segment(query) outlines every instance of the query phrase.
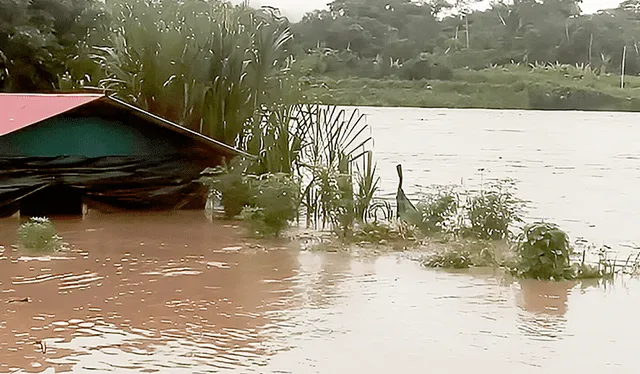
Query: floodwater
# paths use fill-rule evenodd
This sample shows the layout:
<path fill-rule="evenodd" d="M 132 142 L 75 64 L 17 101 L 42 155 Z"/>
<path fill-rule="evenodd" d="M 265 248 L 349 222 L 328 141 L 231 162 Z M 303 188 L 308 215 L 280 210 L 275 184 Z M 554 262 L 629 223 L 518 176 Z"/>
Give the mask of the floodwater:
<path fill-rule="evenodd" d="M 278 241 L 257 242 L 245 238 L 240 228 L 206 220 L 203 212 L 186 212 L 104 215 L 92 212 L 84 219 L 56 220 L 58 231 L 71 246 L 69 251 L 41 257 L 12 250 L 18 220 L 0 220 L 0 336 L 0 372 L 235 373 L 425 373 L 512 372 L 525 373 L 570 372 L 635 373 L 635 346 L 640 330 L 636 317 L 640 299 L 640 280 L 621 278 L 612 283 L 518 281 L 491 270 L 454 273 L 421 268 L 409 253 L 375 257 L 303 252 L 293 243 Z M 487 168 L 482 178 L 510 176 L 518 180 L 524 197 L 536 203 L 532 214 L 570 224 L 573 231 L 602 240 L 633 242 L 638 234 L 630 228 L 636 224 L 631 211 L 637 205 L 638 161 L 631 115 L 588 114 L 516 112 L 463 111 L 364 109 L 372 126 L 386 194 L 395 190 L 395 162 L 404 163 L 408 192 L 416 192 L 420 184 L 459 183 L 462 176 L 469 187 L 481 183 L 477 168 Z M 535 128 L 531 116 L 543 116 Z M 589 130 L 594 138 L 580 133 Z"/>
<path fill-rule="evenodd" d="M 529 201 L 528 219 L 552 220 L 559 224 L 575 238 L 582 237 L 598 244 L 606 244 L 614 247 L 640 244 L 640 231 L 635 217 L 640 206 L 640 129 L 637 125 L 640 113 L 521 111 L 384 108 L 361 108 L 373 130 L 376 157 L 382 181 L 382 189 L 391 198 L 397 186 L 396 163 L 403 163 L 406 194 L 412 196 L 423 187 L 433 184 L 462 184 L 467 188 L 476 189 L 491 179 L 512 178 L 517 184 L 519 197 Z"/>

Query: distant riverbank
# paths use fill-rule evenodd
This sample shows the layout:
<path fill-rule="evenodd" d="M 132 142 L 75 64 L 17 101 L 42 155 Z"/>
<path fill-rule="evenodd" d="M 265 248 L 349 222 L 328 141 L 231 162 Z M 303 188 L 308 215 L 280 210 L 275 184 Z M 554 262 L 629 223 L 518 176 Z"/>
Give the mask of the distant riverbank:
<path fill-rule="evenodd" d="M 314 97 L 327 104 L 394 107 L 457 108 L 519 109 L 576 110 L 627 111 L 640 111 L 640 77 L 625 76 L 625 89 L 620 89 L 620 76 L 593 73 L 590 69 L 564 65 L 556 67 L 532 68 L 512 65 L 514 66 L 488 68 L 480 71 L 456 69 L 451 80 L 422 80 L 412 81 L 389 78 L 378 79 L 351 77 L 344 78 L 324 76 L 320 77 L 303 77 L 303 93 L 308 97 Z"/>

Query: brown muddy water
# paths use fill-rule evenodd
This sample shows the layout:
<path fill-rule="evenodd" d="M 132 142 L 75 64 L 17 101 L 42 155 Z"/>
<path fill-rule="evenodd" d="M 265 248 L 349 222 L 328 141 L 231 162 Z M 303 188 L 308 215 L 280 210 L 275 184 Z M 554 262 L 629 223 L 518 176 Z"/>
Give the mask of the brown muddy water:
<path fill-rule="evenodd" d="M 583 237 L 598 244 L 607 244 L 613 247 L 640 244 L 640 232 L 636 218 L 640 205 L 640 140 L 639 113 L 470 110 L 437 109 L 381 108 L 360 108 L 372 129 L 383 190 L 390 199 L 394 195 L 397 182 L 395 164 L 402 163 L 405 170 L 405 192 L 412 197 L 424 187 L 433 184 L 462 184 L 469 189 L 478 189 L 487 180 L 507 177 L 515 180 L 518 188 L 518 196 L 529 201 L 528 220 L 543 219 L 556 221 L 574 237 Z"/>
<path fill-rule="evenodd" d="M 637 316 L 640 305 L 640 281 L 622 277 L 611 283 L 517 281 L 492 270 L 454 273 L 421 268 L 411 253 L 372 257 L 300 251 L 296 244 L 283 241 L 256 242 L 245 238 L 241 228 L 207 220 L 203 212 L 103 215 L 92 212 L 84 219 L 55 220 L 59 232 L 72 249 L 46 257 L 13 251 L 18 220 L 0 220 L 0 296 L 0 372 L 235 373 L 447 373 L 492 372 L 545 373 L 549 372 L 636 373 L 635 344 L 640 334 Z M 638 239 L 632 209 L 639 202 L 633 193 L 640 187 L 635 146 L 639 137 L 632 128 L 631 115 L 544 113 L 535 128 L 531 112 L 511 112 L 459 111 L 374 109 L 366 108 L 375 138 L 386 195 L 395 190 L 395 162 L 405 165 L 409 193 L 429 183 L 481 183 L 477 168 L 487 168 L 483 177 L 510 176 L 519 180 L 523 195 L 537 204 L 533 213 L 571 225 L 573 231 L 604 240 L 631 242 Z M 616 232 L 609 221 L 622 223 Z"/>

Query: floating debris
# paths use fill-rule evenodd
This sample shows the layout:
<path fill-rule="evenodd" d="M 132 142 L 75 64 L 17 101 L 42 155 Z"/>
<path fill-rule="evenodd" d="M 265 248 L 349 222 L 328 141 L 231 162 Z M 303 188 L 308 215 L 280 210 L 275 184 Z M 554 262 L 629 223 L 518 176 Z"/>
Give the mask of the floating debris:
<path fill-rule="evenodd" d="M 27 303 L 31 302 L 31 299 L 29 297 L 25 297 L 23 298 L 15 299 L 11 299 L 6 302 L 8 303 Z"/>

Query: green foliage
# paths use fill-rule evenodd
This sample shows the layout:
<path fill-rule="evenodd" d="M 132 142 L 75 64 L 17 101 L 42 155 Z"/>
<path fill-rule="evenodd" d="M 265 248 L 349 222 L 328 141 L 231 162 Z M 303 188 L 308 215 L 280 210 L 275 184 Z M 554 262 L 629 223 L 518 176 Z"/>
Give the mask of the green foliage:
<path fill-rule="evenodd" d="M 523 206 L 523 202 L 515 197 L 513 190 L 515 185 L 512 180 L 504 180 L 490 183 L 487 189 L 482 191 L 479 195 L 470 197 L 467 206 L 467 213 L 470 226 L 469 231 L 479 238 L 484 239 L 498 240 L 507 238 L 510 233 L 509 228 L 513 223 L 522 222 L 521 215 Z"/>
<path fill-rule="evenodd" d="M 390 224 L 383 222 L 373 222 L 360 225 L 354 231 L 353 235 L 353 239 L 360 242 L 377 243 L 384 242 L 396 237 L 393 228 Z"/>
<path fill-rule="evenodd" d="M 353 242 L 386 245 L 391 245 L 399 242 L 403 243 L 412 242 L 417 243 L 420 236 L 420 230 L 415 226 L 402 221 L 373 221 L 375 222 L 358 223 L 355 227 L 351 236 L 346 238 Z"/>
<path fill-rule="evenodd" d="M 569 236 L 555 224 L 549 223 L 537 222 L 526 226 L 521 234 L 517 236 L 516 248 L 518 256 L 517 272 L 520 277 L 548 280 L 555 280 L 572 279 L 576 276 L 575 271 L 570 262 L 573 251 L 569 243 Z"/>
<path fill-rule="evenodd" d="M 355 183 L 357 188 L 354 195 L 354 211 L 356 220 L 360 222 L 367 222 L 371 207 L 375 209 L 374 198 L 379 189 L 380 179 L 377 175 L 376 165 L 373 160 L 373 151 L 367 151 L 362 159 L 362 165 L 356 162 L 355 169 Z"/>
<path fill-rule="evenodd" d="M 62 238 L 58 236 L 55 227 L 48 218 L 40 217 L 32 217 L 18 228 L 18 239 L 20 246 L 28 250 L 39 251 L 56 251 L 61 249 L 62 245 Z"/>
<path fill-rule="evenodd" d="M 487 240 L 497 240 L 508 239 L 511 227 L 521 221 L 521 214 L 524 206 L 523 202 L 515 197 L 513 180 L 505 179 L 490 183 L 488 187 L 480 192 L 462 191 L 454 186 L 432 186 L 430 189 L 416 205 L 416 211 L 406 214 L 403 219 L 416 226 L 427 236 L 431 236 L 441 233 L 448 234 L 458 237 L 471 237 Z"/>
<path fill-rule="evenodd" d="M 405 219 L 409 222 L 415 225 L 426 235 L 430 235 L 451 230 L 453 222 L 452 221 L 461 207 L 458 194 L 456 190 L 450 187 L 438 186 L 433 186 L 431 192 L 425 194 L 422 200 L 416 204 L 417 211 L 409 213 Z"/>
<path fill-rule="evenodd" d="M 254 129 L 263 110 L 280 105 L 283 94 L 280 90 L 287 75 L 289 62 L 286 47 L 291 39 L 287 21 L 277 13 L 267 9 L 257 10 L 244 6 L 233 6 L 227 2 L 189 0 L 181 2 L 170 0 L 149 1 L 143 0 L 113 0 L 108 3 L 114 16 L 113 31 L 108 47 L 96 47 L 95 59 L 106 76 L 100 82 L 102 87 L 116 92 L 119 96 L 144 109 L 206 135 L 232 145 L 250 148 L 259 129 Z"/>
<path fill-rule="evenodd" d="M 0 91 L 21 92 L 35 92 L 52 91 L 58 88 L 58 78 L 66 71 L 66 65 L 76 63 L 69 57 L 76 55 L 87 42 L 98 41 L 105 35 L 109 20 L 103 2 L 96 0 L 40 0 L 36 1 L 22 0 L 0 0 L 0 57 L 0 79 Z"/>
<path fill-rule="evenodd" d="M 499 242 L 473 239 L 460 239 L 443 243 L 443 247 L 428 255 L 423 258 L 422 263 L 425 267 L 455 269 L 462 269 L 472 267 L 480 267 L 503 266 L 507 264 L 510 260 L 508 253 L 500 250 L 501 247 L 505 246 L 504 242 L 500 241 Z"/>
<path fill-rule="evenodd" d="M 443 251 L 441 251 L 429 257 L 423 261 L 423 264 L 428 267 L 436 268 L 455 269 L 465 269 L 473 266 L 473 263 L 471 259 L 471 253 L 466 250 L 458 248 L 453 248 Z"/>
<path fill-rule="evenodd" d="M 634 111 L 640 111 L 640 78 L 631 76 L 625 77 L 625 89 L 620 89 L 620 77 L 600 75 L 596 78 L 589 78 L 586 73 L 582 78 L 524 65 L 510 65 L 488 68 L 481 71 L 463 70 L 455 70 L 453 79 L 448 81 L 405 81 L 397 79 L 383 79 L 353 78 L 336 80 L 328 77 L 309 78 L 302 91 L 308 96 L 318 97 L 323 103 L 341 105 L 368 106 L 388 106 L 449 108 L 544 109 Z"/>
<path fill-rule="evenodd" d="M 249 161 L 238 157 L 233 159 L 230 163 L 211 169 L 204 170 L 201 182 L 208 187 L 210 191 L 216 192 L 222 203 L 226 218 L 231 219 L 240 214 L 245 206 L 251 203 L 252 197 L 251 187 L 247 178 L 244 173 L 249 165 Z"/>
<path fill-rule="evenodd" d="M 248 221 L 256 232 L 262 235 L 272 235 L 279 236 L 284 229 L 298 216 L 298 211 L 300 195 L 300 186 L 298 182 L 289 175 L 283 173 L 267 174 L 254 178 L 251 183 L 252 199 L 252 206 L 248 206 L 243 209 L 242 218 Z"/>
<path fill-rule="evenodd" d="M 453 78 L 453 69 L 447 65 L 445 61 L 440 61 L 427 54 L 421 54 L 421 55 L 404 63 L 399 71 L 400 75 L 403 79 L 412 80 L 432 79 L 443 80 L 449 80 Z"/>
<path fill-rule="evenodd" d="M 356 220 L 364 220 L 365 205 L 370 204 L 378 187 L 378 182 L 371 154 L 366 148 L 372 140 L 369 127 L 358 110 L 351 110 L 349 114 L 346 110 L 331 106 L 302 105 L 297 118 L 298 125 L 307 128 L 306 133 L 305 146 L 300 155 L 298 163 L 300 172 L 304 176 L 303 198 L 302 203 L 306 212 L 307 224 L 320 225 L 324 228 L 327 224 L 343 233 L 347 232 Z M 359 160 L 363 163 L 358 165 Z"/>

